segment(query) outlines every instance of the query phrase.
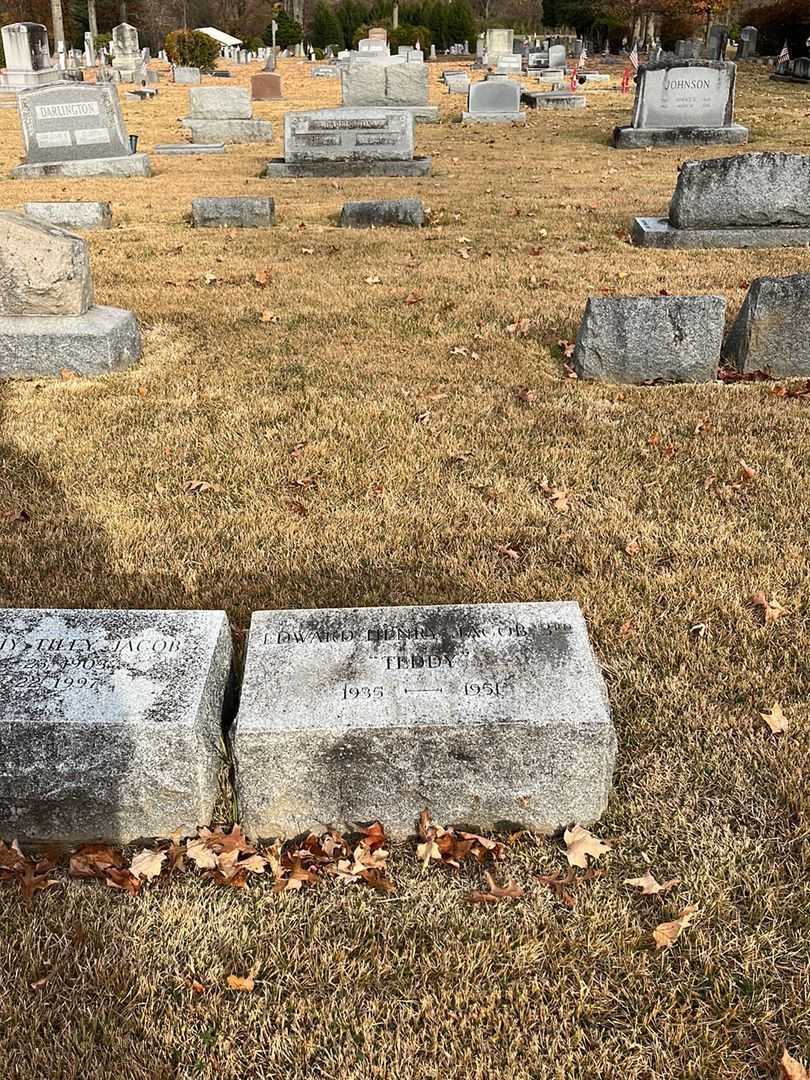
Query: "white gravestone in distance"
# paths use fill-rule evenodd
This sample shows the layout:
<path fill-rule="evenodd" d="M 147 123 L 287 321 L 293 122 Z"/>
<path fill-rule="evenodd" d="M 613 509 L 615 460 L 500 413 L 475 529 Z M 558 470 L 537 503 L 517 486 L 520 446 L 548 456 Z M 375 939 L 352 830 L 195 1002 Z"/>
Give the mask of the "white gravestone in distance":
<path fill-rule="evenodd" d="M 462 114 L 462 124 L 493 123 L 507 123 L 526 124 L 526 115 L 520 111 L 521 88 L 520 83 L 504 78 L 490 78 L 483 82 L 474 83 L 469 86 L 467 111 Z"/>
<path fill-rule="evenodd" d="M 123 82 L 132 82 L 136 72 L 141 66 L 142 60 L 137 29 L 129 24 L 123 23 L 113 28 L 111 45 L 113 56 L 112 63 L 113 69 L 119 73 L 119 80 Z"/>
<path fill-rule="evenodd" d="M 115 86 L 104 83 L 95 85 L 66 82 L 40 89 L 22 91 L 17 95 L 26 161 L 11 172 L 14 177 L 26 179 L 53 176 L 150 176 L 149 158 L 144 154 L 132 153 Z"/>
<path fill-rule="evenodd" d="M 733 122 L 736 75 L 736 64 L 724 61 L 680 60 L 646 64 L 639 67 L 633 114 L 630 126 L 615 128 L 612 142 L 616 148 L 625 149 L 686 144 L 740 144 L 748 141 L 748 129 Z"/>
<path fill-rule="evenodd" d="M 0 615 L 0 836 L 68 844 L 99 838 L 125 843 L 141 837 L 166 836 L 181 825 L 209 824 L 217 795 L 223 706 L 230 676 L 232 640 L 224 611 L 4 610 Z"/>
<path fill-rule="evenodd" d="M 15 91 L 43 86 L 61 81 L 63 77 L 62 71 L 52 65 L 47 29 L 44 25 L 33 23 L 14 23 L 2 27 L 2 40 L 6 66 L 0 73 L 0 89 Z"/>
<path fill-rule="evenodd" d="M 379 818 L 394 835 L 408 834 L 425 805 L 439 822 L 491 827 L 507 822 L 545 831 L 597 819 L 606 808 L 617 742 L 601 673 L 591 648 L 582 612 L 575 602 L 258 612 L 252 618 L 239 714 L 233 732 L 240 819 L 249 835 L 267 837 Z"/>
<path fill-rule="evenodd" d="M 345 176 L 415 176 L 430 175 L 431 157 L 414 157 L 414 119 L 408 111 L 389 108 L 342 108 L 304 112 L 287 112 L 284 117 L 284 159 L 269 161 L 262 175 L 270 177 Z"/>
<path fill-rule="evenodd" d="M 514 31 L 510 29 L 499 29 L 488 29 L 485 33 L 485 48 L 486 62 L 491 66 L 497 66 L 498 61 L 502 55 L 513 55 Z"/>

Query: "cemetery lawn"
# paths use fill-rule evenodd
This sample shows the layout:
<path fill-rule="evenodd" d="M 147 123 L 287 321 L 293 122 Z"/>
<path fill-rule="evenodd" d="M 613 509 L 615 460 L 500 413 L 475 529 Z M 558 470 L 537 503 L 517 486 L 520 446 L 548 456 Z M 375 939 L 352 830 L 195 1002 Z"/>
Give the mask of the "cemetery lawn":
<path fill-rule="evenodd" d="M 571 599 L 581 603 L 608 682 L 620 745 L 613 798 L 595 832 L 614 845 L 597 863 L 605 875 L 577 885 L 569 909 L 536 876 L 567 867 L 559 840 L 518 841 L 496 875 L 522 883 L 526 898 L 473 907 L 464 898 L 482 883 L 480 868 L 421 871 L 412 844 L 393 849 L 393 896 L 337 885 L 274 896 L 267 879 L 234 891 L 182 874 L 130 898 L 96 883 L 61 882 L 25 906 L 17 892 L 0 888 L 0 1049 L 6 1079 L 331 1078 L 773 1078 L 783 1050 L 810 1059 L 810 763 L 808 575 L 810 397 L 777 396 L 768 382 L 649 389 L 586 385 L 565 377 L 556 342 L 572 341 L 589 294 L 723 294 L 733 318 L 754 276 L 810 271 L 808 250 L 659 252 L 631 249 L 626 232 L 633 215 L 664 214 L 680 160 L 727 150 L 613 152 L 608 133 L 630 115 L 631 97 L 594 89 L 583 112 L 530 114 L 527 129 L 449 125 L 464 100 L 432 90 L 444 123 L 417 128 L 417 152 L 433 154 L 432 178 L 271 181 L 256 178 L 266 157 L 280 156 L 283 109 L 338 104 L 339 85 L 282 63 L 285 102 L 255 108 L 277 124 L 275 145 L 231 147 L 223 158 L 153 158 L 153 179 L 3 182 L 2 207 L 49 199 L 111 199 L 116 228 L 89 236 L 98 302 L 134 309 L 146 333 L 143 363 L 123 375 L 0 385 L 0 606 L 224 608 L 242 636 L 252 609 Z M 810 96 L 800 85 L 769 83 L 763 68 L 742 69 L 736 116 L 751 128 L 751 149 L 807 150 Z M 186 220 L 192 197 L 199 195 L 274 195 L 279 225 L 268 232 L 192 232 Z M 423 231 L 339 231 L 333 223 L 345 199 L 420 195 L 433 214 Z M 179 138 L 188 94 L 164 83 L 154 103 L 123 105 L 141 151 Z M 692 903 L 700 912 L 671 949 L 656 951 L 650 932 Z M 15 113 L 0 110 L 0 168 L 6 176 L 21 154 Z M 682 882 L 663 897 L 643 897 L 621 882 L 646 871 Z M 749 600 L 759 589 L 788 610 L 768 626 Z M 789 729 L 774 737 L 759 716 L 779 702 Z M 237 994 L 224 980 L 253 971 L 255 990 Z"/>

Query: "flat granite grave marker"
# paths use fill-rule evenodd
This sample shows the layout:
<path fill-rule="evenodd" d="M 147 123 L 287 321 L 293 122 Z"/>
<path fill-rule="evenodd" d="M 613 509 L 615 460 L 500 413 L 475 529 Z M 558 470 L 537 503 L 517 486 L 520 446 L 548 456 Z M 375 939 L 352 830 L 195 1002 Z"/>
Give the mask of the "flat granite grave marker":
<path fill-rule="evenodd" d="M 18 106 L 27 161 L 11 171 L 14 178 L 25 179 L 55 176 L 77 177 L 99 175 L 148 177 L 151 173 L 147 154 L 132 152 L 115 87 L 110 84 L 84 84 L 64 82 L 52 86 L 21 91 L 18 95 Z"/>
<path fill-rule="evenodd" d="M 635 297 L 589 297 L 578 333 L 572 363 L 578 377 L 609 383 L 627 384 L 713 381 L 717 376 L 724 330 L 725 301 L 722 297 L 639 296 Z"/>
<path fill-rule="evenodd" d="M 191 115 L 181 121 L 182 126 L 190 130 L 192 143 L 207 145 L 218 143 L 229 144 L 273 141 L 272 123 L 252 118 L 252 103 L 250 93 L 245 87 L 194 87 L 189 93 Z"/>
<path fill-rule="evenodd" d="M 230 677 L 232 646 L 226 613 L 217 611 L 0 610 L 0 835 L 32 842 L 71 844 L 98 838 L 124 843 L 143 837 L 166 836 L 182 825 L 209 824 L 217 796 L 223 708 Z"/>
<path fill-rule="evenodd" d="M 366 201 L 362 202 L 354 201 L 346 202 L 341 211 L 340 226 L 344 228 L 362 228 L 403 226 L 410 227 L 421 227 L 425 221 L 424 208 L 421 200 L 414 198 L 401 198 L 401 199 Z"/>
<path fill-rule="evenodd" d="M 736 78 L 736 66 L 733 62 L 693 60 L 669 60 L 643 64 L 639 67 L 631 125 L 615 128 L 613 135 L 613 146 L 620 149 L 630 149 L 687 144 L 740 144 L 748 141 L 748 129 L 734 122 L 734 101 Z"/>
<path fill-rule="evenodd" d="M 723 357 L 742 373 L 765 372 L 776 378 L 789 378 L 810 375 L 810 274 L 799 274 L 783 277 L 760 277 L 753 281 L 723 348 Z"/>
<path fill-rule="evenodd" d="M 32 377 L 59 374 L 62 368 L 90 376 L 133 365 L 141 355 L 140 336 L 136 319 L 131 311 L 94 305 L 92 280 L 86 241 L 66 231 L 13 212 L 0 212 L 0 343 L 0 378 Z"/>
<path fill-rule="evenodd" d="M 249 836 L 270 837 L 379 818 L 393 835 L 408 834 L 425 805 L 439 821 L 489 827 L 510 823 L 550 832 L 575 822 L 596 821 L 607 805 L 617 741 L 600 668 L 593 654 L 581 610 L 575 602 L 257 612 L 252 617 L 239 715 L 232 732 L 240 819 Z"/>
<path fill-rule="evenodd" d="M 262 175 L 268 177 L 381 176 L 429 176 L 431 157 L 414 157 L 414 119 L 408 111 L 385 108 L 342 108 L 304 112 L 286 112 L 284 119 L 284 159 L 276 159 L 267 163 Z"/>
<path fill-rule="evenodd" d="M 663 248 L 756 248 L 802 246 L 810 245 L 810 155 L 765 151 L 720 158 L 685 162 L 681 167 L 667 218 L 635 218 L 631 226 L 631 240 L 636 246 Z"/>
<path fill-rule="evenodd" d="M 201 197 L 192 200 L 192 225 L 197 228 L 227 227 L 232 228 L 260 228 L 269 227 L 275 224 L 275 201 L 269 197 Z"/>
<path fill-rule="evenodd" d="M 100 228 L 107 229 L 112 227 L 112 210 L 109 202 L 30 202 L 23 205 L 23 211 L 26 216 L 45 222 L 56 227 L 69 230 L 76 229 L 86 230 Z"/>

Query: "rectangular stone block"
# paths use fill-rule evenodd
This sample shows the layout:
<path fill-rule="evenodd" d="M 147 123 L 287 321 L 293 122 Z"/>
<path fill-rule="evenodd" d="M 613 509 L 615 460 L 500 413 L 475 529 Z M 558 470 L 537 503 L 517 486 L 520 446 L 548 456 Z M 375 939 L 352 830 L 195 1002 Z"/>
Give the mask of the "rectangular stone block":
<path fill-rule="evenodd" d="M 76 178 L 92 176 L 106 176 L 114 178 L 135 177 L 151 177 L 151 167 L 149 157 L 142 152 L 119 157 L 105 157 L 19 165 L 12 170 L 12 177 L 16 179 L 43 179 L 51 177 L 67 177 Z"/>
<path fill-rule="evenodd" d="M 179 66 L 173 67 L 173 80 L 176 84 L 189 85 L 199 85 L 201 82 L 201 72 L 199 68 Z"/>
<path fill-rule="evenodd" d="M 269 197 L 205 197 L 192 200 L 192 222 L 195 227 L 261 228 L 275 225 L 275 215 L 274 200 Z"/>
<path fill-rule="evenodd" d="M 78 316 L 84 314 L 93 302 L 93 287 L 86 241 L 66 231 L 11 211 L 2 211 L 0 215 L 0 316 L 50 316 Z"/>
<path fill-rule="evenodd" d="M 421 200 L 414 198 L 404 198 L 391 200 L 379 200 L 363 202 L 348 202 L 343 205 L 340 221 L 341 228 L 363 228 L 400 226 L 421 227 L 424 222 L 424 208 Z"/>
<path fill-rule="evenodd" d="M 403 65 L 393 65 L 385 68 L 385 103 L 390 107 L 428 105 L 428 67 L 423 63 L 409 62 Z"/>
<path fill-rule="evenodd" d="M 520 105 L 521 87 L 519 82 L 506 79 L 491 79 L 483 82 L 474 83 L 470 85 L 468 95 L 468 107 L 467 112 L 472 116 L 476 114 L 504 114 L 511 116 L 520 113 Z"/>
<path fill-rule="evenodd" d="M 717 375 L 724 329 L 725 301 L 722 297 L 641 296 L 629 297 L 589 298 L 578 334 L 572 364 L 579 377 L 613 383 L 656 383 L 713 381 Z"/>
<path fill-rule="evenodd" d="M 101 228 L 106 229 L 112 227 L 112 212 L 110 202 L 31 202 L 23 205 L 25 215 L 59 228 L 87 230 Z"/>
<path fill-rule="evenodd" d="M 634 218 L 631 227 L 631 242 L 637 246 L 665 249 L 757 248 L 804 247 L 810 245 L 810 227 L 769 227 L 765 226 L 745 228 L 701 229 L 675 229 L 666 218 Z"/>
<path fill-rule="evenodd" d="M 217 795 L 222 714 L 231 668 L 231 639 L 225 612 L 181 611 L 37 610 L 0 609 L 0 836 L 73 845 L 96 837 L 123 843 L 142 837 L 166 836 L 180 825 L 209 823 Z"/>
<path fill-rule="evenodd" d="M 44 376 L 58 376 L 63 368 L 84 376 L 95 376 L 130 367 L 141 358 L 141 343 L 137 320 L 131 311 L 116 308 L 94 305 L 81 315 L 61 316 L 15 316 L 0 317 L 0 378 L 32 378 Z"/>
<path fill-rule="evenodd" d="M 723 349 L 723 356 L 742 373 L 765 372 L 776 378 L 810 377 L 810 274 L 800 274 L 784 277 L 761 277 L 753 281 Z"/>
<path fill-rule="evenodd" d="M 628 127 L 618 127 L 613 130 L 613 146 L 618 149 L 640 149 L 666 147 L 716 145 L 742 145 L 748 142 L 749 129 L 736 123 L 727 127 L 677 127 L 662 129 L 647 129 Z"/>
<path fill-rule="evenodd" d="M 635 128 L 712 127 L 730 126 L 733 122 L 736 65 L 730 62 L 681 60 L 644 64 L 639 67 L 631 126 Z"/>
<path fill-rule="evenodd" d="M 225 150 L 224 142 L 210 144 L 193 144 L 189 143 L 173 144 L 159 144 L 154 147 L 153 153 L 160 156 L 185 156 L 217 154 L 224 154 Z"/>
<path fill-rule="evenodd" d="M 190 130 L 192 143 L 211 144 L 221 143 L 226 144 L 235 144 L 273 141 L 273 127 L 271 122 L 262 120 L 234 120 L 189 118 L 182 121 L 182 126 Z"/>
<path fill-rule="evenodd" d="M 250 94 L 247 89 L 240 87 L 226 87 L 214 86 L 192 88 L 189 93 L 191 119 L 216 120 L 249 120 L 252 116 L 252 107 Z"/>
<path fill-rule="evenodd" d="M 266 72 L 252 77 L 251 83 L 251 96 L 253 101 L 273 101 L 282 99 L 282 89 L 281 76 L 275 73 Z"/>
<path fill-rule="evenodd" d="M 524 91 L 521 96 L 521 100 L 531 108 L 570 109 L 577 109 L 586 108 L 587 100 L 584 94 L 577 94 L 565 91 L 548 93 L 542 92 L 530 92 Z"/>
<path fill-rule="evenodd" d="M 617 746 L 604 684 L 579 606 L 573 602 L 258 612 L 252 618 L 239 715 L 233 733 L 240 818 L 250 836 L 270 837 L 379 818 L 394 836 L 410 833 L 421 810 L 427 806 L 438 821 L 490 828 L 508 823 L 550 832 L 575 822 L 594 821 L 605 810 Z"/>
<path fill-rule="evenodd" d="M 377 160 L 392 161 L 408 161 L 412 159 L 414 147 L 414 120 L 406 111 L 371 108 L 345 108 L 339 109 L 327 109 L 308 112 L 286 112 L 284 119 L 284 159 L 286 163 L 306 163 L 323 161 L 368 162 Z"/>
<path fill-rule="evenodd" d="M 797 226 L 810 227 L 810 155 L 775 152 L 758 152 L 722 158 L 685 162 L 680 169 L 669 212 L 669 222 L 674 228 L 687 229 L 728 228 L 762 226 Z"/>
<path fill-rule="evenodd" d="M 386 105 L 386 67 L 382 65 L 368 64 L 351 64 L 340 71 L 342 102 L 344 106 L 351 107 L 382 106 Z"/>

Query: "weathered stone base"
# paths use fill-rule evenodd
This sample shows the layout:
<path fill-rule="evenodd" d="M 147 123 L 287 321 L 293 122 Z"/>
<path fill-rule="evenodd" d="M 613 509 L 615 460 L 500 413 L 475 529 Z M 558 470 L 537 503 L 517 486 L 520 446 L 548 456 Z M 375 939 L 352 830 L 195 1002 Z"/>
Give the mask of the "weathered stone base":
<path fill-rule="evenodd" d="M 690 127 L 663 129 L 650 129 L 627 127 L 618 127 L 614 129 L 612 144 L 616 149 L 638 149 L 690 145 L 738 145 L 747 143 L 749 131 L 746 127 L 737 124 L 724 127 L 705 128 Z"/>
<path fill-rule="evenodd" d="M 269 227 L 275 224 L 275 213 L 274 200 L 269 197 L 204 197 L 192 200 L 192 225 L 197 228 L 225 227 L 232 228 L 260 228 Z"/>
<path fill-rule="evenodd" d="M 251 119 L 205 119 L 187 118 L 182 121 L 182 126 L 190 130 L 192 143 L 210 144 L 214 143 L 235 144 L 273 141 L 273 127 L 271 122 Z"/>
<path fill-rule="evenodd" d="M 108 229 L 112 227 L 112 210 L 109 202 L 32 202 L 23 205 L 23 211 L 25 215 L 66 230 Z"/>
<path fill-rule="evenodd" d="M 38 316 L 0 317 L 0 378 L 25 378 L 58 375 L 63 368 L 89 377 L 132 366 L 141 356 L 140 334 L 135 316 L 131 311 L 94 305 L 82 316 Z"/>
<path fill-rule="evenodd" d="M 553 92 L 549 93 L 524 91 L 521 96 L 522 102 L 531 108 L 574 109 L 586 108 L 587 100 L 583 94 L 577 94 L 562 92 Z"/>
<path fill-rule="evenodd" d="M 364 202 L 348 202 L 344 204 L 340 219 L 340 227 L 347 228 L 393 227 L 398 226 L 421 227 L 424 223 L 424 211 L 421 199 L 411 198 L 392 200 L 380 200 Z"/>
<path fill-rule="evenodd" d="M 512 113 L 474 113 L 464 112 L 462 115 L 462 125 L 489 124 L 503 124 L 526 125 L 526 114 L 522 112 Z"/>
<path fill-rule="evenodd" d="M 631 241 L 635 246 L 663 249 L 746 248 L 804 247 L 810 244 L 810 227 L 765 226 L 712 229 L 674 229 L 665 218 L 634 218 L 631 227 Z"/>
<path fill-rule="evenodd" d="M 11 90 L 15 92 L 22 90 L 42 87 L 62 81 L 65 77 L 64 72 L 58 68 L 50 68 L 45 70 L 35 71 L 4 70 L 0 76 L 0 90 Z"/>
<path fill-rule="evenodd" d="M 26 179 L 47 178 L 56 176 L 73 177 L 105 176 L 116 177 L 151 177 L 151 169 L 148 156 L 142 152 L 126 156 L 33 164 L 22 164 L 12 169 L 12 177 L 16 179 Z"/>
<path fill-rule="evenodd" d="M 286 162 L 282 159 L 275 159 L 268 162 L 260 176 L 269 178 L 366 177 L 413 177 L 430 175 L 432 159 L 428 156 L 415 157 L 411 160 L 397 160 L 393 161 L 377 160 L 343 161 L 337 160 L 299 162 Z"/>
<path fill-rule="evenodd" d="M 223 143 L 211 144 L 198 144 L 182 143 L 180 144 L 160 144 L 155 146 L 153 150 L 154 154 L 160 156 L 182 156 L 220 154 L 224 154 L 225 148 Z"/>

